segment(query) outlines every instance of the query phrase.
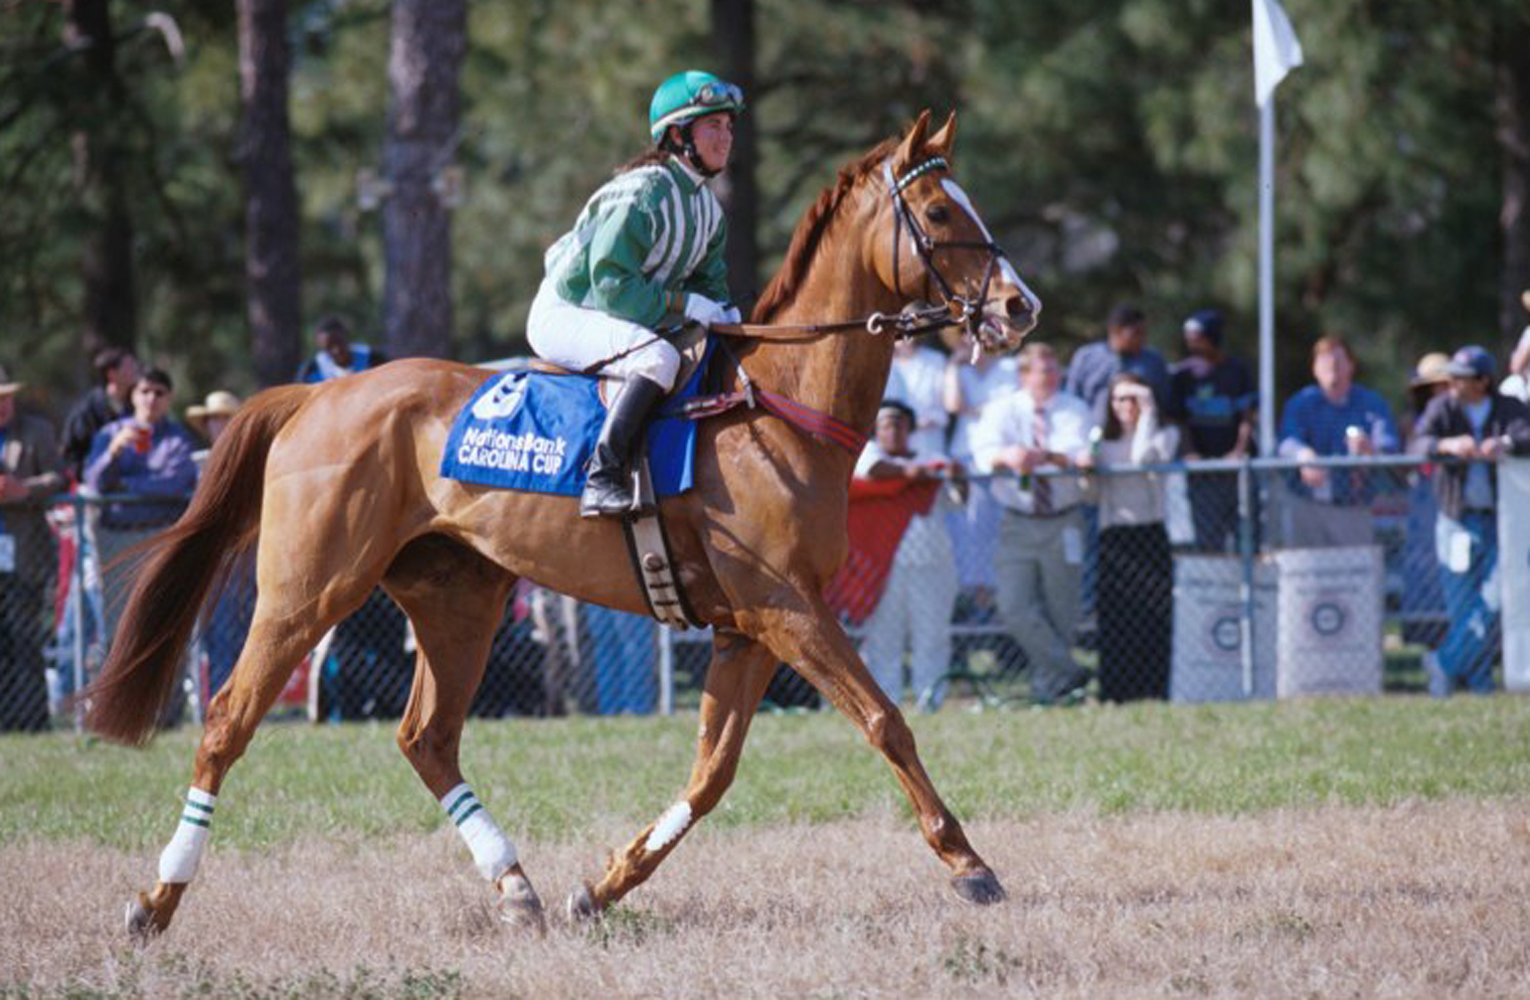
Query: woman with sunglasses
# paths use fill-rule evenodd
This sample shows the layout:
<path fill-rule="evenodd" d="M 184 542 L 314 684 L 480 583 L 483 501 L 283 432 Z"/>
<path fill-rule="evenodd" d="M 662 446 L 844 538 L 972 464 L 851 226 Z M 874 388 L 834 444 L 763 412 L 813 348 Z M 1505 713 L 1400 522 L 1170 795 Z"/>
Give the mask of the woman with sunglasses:
<path fill-rule="evenodd" d="M 1167 697 L 1171 646 L 1172 612 L 1172 559 L 1166 526 L 1163 484 L 1156 472 L 1096 475 L 1090 489 L 1097 494 L 1099 511 L 1098 576 L 1096 599 L 1099 646 L 1099 679 L 1102 700 L 1117 702 Z M 1086 465 L 1101 467 L 1165 463 L 1174 460 L 1179 444 L 1178 428 L 1160 425 L 1152 388 L 1141 376 L 1122 371 L 1109 380 L 1103 435 Z"/>
<path fill-rule="evenodd" d="M 650 105 L 649 122 L 653 148 L 623 166 L 587 202 L 573 227 L 545 253 L 546 274 L 528 317 L 528 340 L 537 355 L 577 371 L 606 361 L 600 371 L 623 379 L 600 433 L 579 508 L 583 517 L 622 516 L 633 506 L 629 465 L 634 443 L 650 410 L 673 387 L 680 361 L 677 351 L 653 330 L 681 319 L 706 325 L 740 321 L 739 311 L 729 304 L 725 259 L 726 229 L 720 204 L 705 183 L 725 169 L 731 152 L 734 119 L 744 106 L 741 90 L 711 74 L 693 70 L 671 76 L 657 88 Z"/>

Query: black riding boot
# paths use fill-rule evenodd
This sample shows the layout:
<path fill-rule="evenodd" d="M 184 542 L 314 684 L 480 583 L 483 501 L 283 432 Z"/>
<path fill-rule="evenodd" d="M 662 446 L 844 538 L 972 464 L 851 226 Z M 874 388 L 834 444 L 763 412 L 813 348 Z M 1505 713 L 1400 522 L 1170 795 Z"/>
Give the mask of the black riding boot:
<path fill-rule="evenodd" d="M 610 406 L 590 461 L 588 478 L 580 500 L 581 517 L 622 516 L 628 513 L 633 505 L 632 482 L 630 463 L 638 436 L 649 412 L 666 392 L 660 385 L 646 378 L 634 376 L 627 380 Z"/>

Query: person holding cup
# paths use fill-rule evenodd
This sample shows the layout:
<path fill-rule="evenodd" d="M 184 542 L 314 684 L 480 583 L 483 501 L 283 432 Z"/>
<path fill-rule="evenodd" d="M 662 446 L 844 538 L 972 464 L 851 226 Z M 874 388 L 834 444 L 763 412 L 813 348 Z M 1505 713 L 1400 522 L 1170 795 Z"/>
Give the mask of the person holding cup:
<path fill-rule="evenodd" d="M 169 416 L 173 397 L 173 383 L 167 371 L 152 367 L 144 370 L 130 392 L 131 412 L 97 431 L 84 469 L 84 486 L 98 495 L 114 498 L 101 508 L 98 537 L 101 565 L 105 568 L 126 548 L 175 521 L 186 507 L 199 475 L 192 455 L 199 445 L 189 430 Z M 106 599 L 105 619 L 108 636 L 114 629 L 123 594 L 114 594 L 112 574 L 107 570 L 103 583 Z"/>
<path fill-rule="evenodd" d="M 1387 402 L 1377 393 L 1357 381 L 1357 361 L 1348 343 L 1336 334 L 1319 337 L 1312 346 L 1313 383 L 1296 392 L 1284 406 L 1278 432 L 1278 455 L 1306 463 L 1332 456 L 1364 457 L 1398 452 L 1401 439 Z M 1375 544 L 1371 503 L 1380 484 L 1359 462 L 1347 469 L 1304 463 L 1280 488 L 1273 489 L 1275 538 L 1285 548 L 1316 548 Z"/>
<path fill-rule="evenodd" d="M 104 426 L 94 438 L 83 476 L 87 486 L 102 495 L 125 494 L 162 498 L 167 502 L 151 503 L 126 502 L 108 505 L 102 515 L 102 527 L 118 529 L 161 527 L 173 522 L 184 508 L 196 483 L 197 471 L 191 456 L 198 445 L 189 430 L 169 417 L 174 388 L 170 376 L 160 368 L 149 368 L 142 373 L 131 393 L 131 413 Z"/>

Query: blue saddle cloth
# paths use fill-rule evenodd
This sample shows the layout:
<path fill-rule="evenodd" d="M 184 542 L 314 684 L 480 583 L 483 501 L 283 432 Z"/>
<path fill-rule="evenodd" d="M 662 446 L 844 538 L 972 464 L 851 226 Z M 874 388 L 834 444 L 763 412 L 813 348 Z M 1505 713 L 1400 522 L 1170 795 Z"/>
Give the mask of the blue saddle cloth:
<path fill-rule="evenodd" d="M 577 496 L 583 489 L 588 463 L 607 410 L 599 400 L 597 379 L 576 374 L 562 375 L 520 370 L 487 380 L 453 422 L 440 468 L 442 477 L 479 485 L 548 494 Z M 702 361 L 680 391 L 669 398 L 646 429 L 648 460 L 655 490 L 659 497 L 681 494 L 693 486 L 696 422 L 668 415 L 697 394 L 713 348 L 710 338 Z"/>

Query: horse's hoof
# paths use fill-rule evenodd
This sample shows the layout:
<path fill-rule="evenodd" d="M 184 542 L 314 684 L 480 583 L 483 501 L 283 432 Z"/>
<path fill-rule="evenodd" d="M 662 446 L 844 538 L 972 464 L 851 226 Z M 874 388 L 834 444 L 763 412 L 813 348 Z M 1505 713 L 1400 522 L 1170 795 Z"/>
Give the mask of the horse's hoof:
<path fill-rule="evenodd" d="M 595 902 L 592 891 L 592 887 L 586 882 L 571 894 L 567 901 L 567 911 L 570 921 L 576 923 L 588 923 L 600 918 L 600 909 Z"/>
<path fill-rule="evenodd" d="M 1007 894 L 994 874 L 990 871 L 983 869 L 968 875 L 958 876 L 952 879 L 953 888 L 962 899 L 978 905 L 989 905 L 1001 902 L 1007 898 Z"/>
<path fill-rule="evenodd" d="M 546 934 L 546 924 L 543 904 L 526 878 L 506 878 L 500 883 L 501 898 L 499 908 L 500 921 L 519 930 L 531 930 L 540 936 Z"/>
<path fill-rule="evenodd" d="M 127 904 L 125 915 L 125 926 L 130 938 L 137 944 L 146 943 L 161 930 L 155 923 L 153 913 L 147 905 L 147 898 L 145 894 L 140 893 L 137 898 Z"/>

